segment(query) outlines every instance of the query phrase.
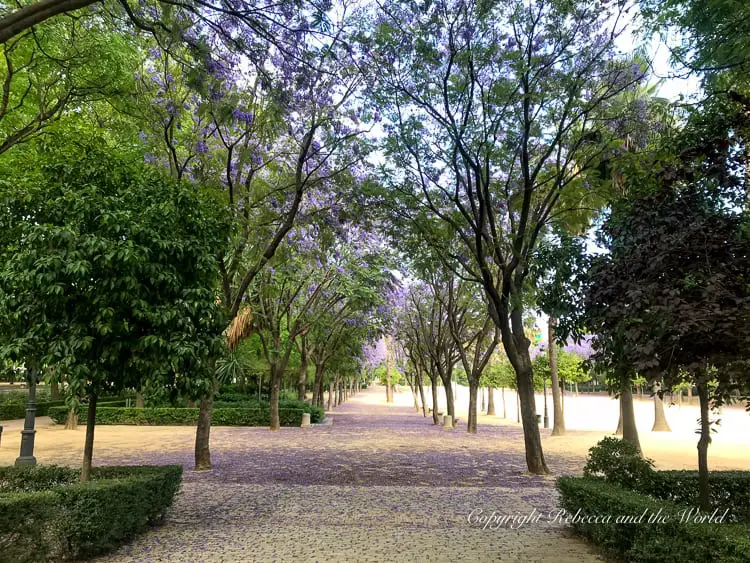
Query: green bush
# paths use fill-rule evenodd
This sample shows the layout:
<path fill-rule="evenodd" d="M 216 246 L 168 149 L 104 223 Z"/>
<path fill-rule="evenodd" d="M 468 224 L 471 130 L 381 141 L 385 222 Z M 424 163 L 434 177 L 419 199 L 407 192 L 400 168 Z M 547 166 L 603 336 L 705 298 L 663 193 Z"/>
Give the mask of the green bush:
<path fill-rule="evenodd" d="M 97 407 L 96 420 L 97 425 L 196 425 L 198 420 L 199 408 L 160 408 Z M 214 408 L 212 418 L 212 424 L 216 426 L 270 426 L 270 414 L 268 408 Z M 279 409 L 280 422 L 281 426 L 301 426 L 303 409 Z M 65 424 L 68 412 L 64 406 L 50 409 L 49 415 L 57 424 Z M 85 405 L 80 407 L 78 412 L 79 423 L 84 424 L 88 417 Z"/>
<path fill-rule="evenodd" d="M 589 456 L 583 470 L 585 476 L 601 477 L 606 481 L 630 490 L 642 490 L 651 487 L 655 472 L 653 468 L 653 460 L 642 458 L 635 447 L 630 443 L 618 438 L 606 437 L 589 449 Z"/>
<path fill-rule="evenodd" d="M 729 509 L 728 519 L 733 522 L 750 522 L 750 471 L 711 471 L 709 475 L 710 495 L 710 501 L 712 508 Z M 645 493 L 657 498 L 688 506 L 698 506 L 698 471 L 675 470 L 673 471 L 656 471 L 649 486 L 638 489 L 638 492 Z"/>
<path fill-rule="evenodd" d="M 55 561 L 88 557 L 111 550 L 162 517 L 171 505 L 181 483 L 182 466 L 155 466 L 94 468 L 91 481 L 83 483 L 77 481 L 78 472 L 71 468 L 53 467 L 5 468 L 1 477 L 6 485 L 13 482 L 23 483 L 22 489 L 29 492 L 5 492 L 0 494 L 0 551 L 3 561 L 20 562 Z"/>
<path fill-rule="evenodd" d="M 0 404 L 0 420 L 10 420 L 24 418 L 26 411 L 26 403 L 7 402 Z M 61 401 L 54 401 L 40 402 L 36 403 L 36 416 L 47 416 L 50 409 L 64 404 L 64 401 L 60 400 Z"/>
<path fill-rule="evenodd" d="M 600 479 L 585 477 L 560 477 L 557 482 L 562 508 L 566 511 L 575 530 L 605 550 L 629 561 L 648 562 L 681 563 L 685 561 L 711 561 L 723 563 L 747 563 L 750 550 L 750 527 L 744 524 L 708 523 L 698 524 L 680 521 L 688 507 L 629 491 Z M 666 516 L 666 521 L 648 522 L 651 515 Z M 630 517 L 630 522 L 617 521 L 618 517 Z"/>

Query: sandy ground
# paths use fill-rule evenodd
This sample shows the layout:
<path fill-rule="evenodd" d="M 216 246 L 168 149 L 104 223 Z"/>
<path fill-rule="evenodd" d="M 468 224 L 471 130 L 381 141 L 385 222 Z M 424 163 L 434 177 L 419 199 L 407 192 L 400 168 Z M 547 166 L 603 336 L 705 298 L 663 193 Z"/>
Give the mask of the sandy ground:
<path fill-rule="evenodd" d="M 165 524 L 141 536 L 101 561 L 352 561 L 600 561 L 595 549 L 571 535 L 568 529 L 548 521 L 557 508 L 555 475 L 580 473 L 588 448 L 612 431 L 617 421 L 617 403 L 603 396 L 566 396 L 568 436 L 552 438 L 549 430 L 542 430 L 545 455 L 553 475 L 542 477 L 526 474 L 521 426 L 515 423 L 515 394 L 506 392 L 508 418 L 481 416 L 477 435 L 465 433 L 468 390 L 458 387 L 459 427 L 452 431 L 435 426 L 414 409 L 408 387 L 396 395 L 394 404 L 386 404 L 384 388 L 372 387 L 343 404 L 329 416 L 334 423 L 309 429 L 285 428 L 273 433 L 264 428 L 213 428 L 211 439 L 213 471 L 192 472 L 194 427 L 145 427 L 103 426 L 96 429 L 94 464 L 180 463 L 185 468 L 183 488 Z M 695 468 L 695 406 L 669 407 L 666 415 L 674 432 L 652 434 L 653 403 L 637 402 L 637 417 L 644 451 L 662 468 Z M 722 426 L 710 449 L 710 462 L 713 469 L 750 468 L 750 417 L 743 410 L 725 409 Z M 41 417 L 36 438 L 36 456 L 41 463 L 80 464 L 85 428 L 70 432 Z M 484 530 L 476 515 L 524 516 L 536 511 L 545 516 L 541 523 Z M 11 464 L 18 454 L 22 421 L 4 422 L 0 464 Z M 502 416 L 502 399 L 497 392 L 496 411 Z"/>

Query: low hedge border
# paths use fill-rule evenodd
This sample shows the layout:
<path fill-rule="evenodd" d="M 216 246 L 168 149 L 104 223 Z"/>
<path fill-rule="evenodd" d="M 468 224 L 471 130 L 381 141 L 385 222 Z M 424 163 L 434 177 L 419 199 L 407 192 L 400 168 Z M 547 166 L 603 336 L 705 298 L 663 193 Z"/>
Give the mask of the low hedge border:
<path fill-rule="evenodd" d="M 747 563 L 750 550 L 750 524 L 704 523 L 683 522 L 680 517 L 693 507 L 657 499 L 646 495 L 623 489 L 600 479 L 583 477 L 560 477 L 557 482 L 562 506 L 571 518 L 569 522 L 578 533 L 586 537 L 606 551 L 633 562 L 648 562 L 681 563 L 685 561 L 711 561 L 723 563 Z M 582 516 L 611 515 L 610 522 L 593 522 Z M 648 522 L 648 515 L 668 515 L 668 522 Z M 615 521 L 618 515 L 634 517 L 635 521 L 624 523 Z M 577 513 L 581 516 L 577 521 L 574 517 Z M 637 521 L 645 512 L 646 516 Z"/>
<path fill-rule="evenodd" d="M 96 414 L 96 425 L 196 425 L 198 420 L 199 408 L 145 408 L 98 406 Z M 232 408 L 213 408 L 212 425 L 217 426 L 270 426 L 270 413 L 268 409 Z M 302 421 L 303 409 L 279 409 L 280 425 L 285 426 L 300 426 Z M 57 424 L 64 424 L 67 418 L 68 410 L 64 407 L 54 407 L 49 410 L 49 415 Z M 78 409 L 79 424 L 85 423 L 87 419 L 87 412 L 84 405 Z"/>
<path fill-rule="evenodd" d="M 0 551 L 3 561 L 18 563 L 66 560 L 84 558 L 106 552 L 120 545 L 165 515 L 179 489 L 182 477 L 182 467 L 177 465 L 165 466 L 104 467 L 93 469 L 91 482 L 83 483 L 77 481 L 80 472 L 72 468 L 49 466 L 22 468 L 9 467 L 0 469 L 0 511 Z"/>
<path fill-rule="evenodd" d="M 26 414 L 26 403 L 8 403 L 0 404 L 0 421 L 25 418 Z M 55 408 L 64 407 L 65 400 L 57 400 L 55 401 L 44 401 L 36 403 L 36 407 L 35 416 L 46 416 L 50 415 L 50 410 Z M 115 399 L 107 401 L 106 400 L 99 403 L 99 405 L 114 406 L 124 406 L 127 402 L 123 399 Z"/>
<path fill-rule="evenodd" d="M 750 522 L 750 471 L 711 471 L 709 475 L 710 493 L 710 502 L 712 507 L 724 510 L 729 507 L 728 519 L 733 522 Z M 681 470 L 654 471 L 649 487 L 639 488 L 638 492 L 686 506 L 698 506 L 698 494 L 699 488 L 697 471 Z"/>
<path fill-rule="evenodd" d="M 0 421 L 10 420 L 24 418 L 26 415 L 26 404 L 16 403 L 5 403 L 0 405 Z M 57 401 L 44 401 L 36 403 L 36 416 L 44 416 L 48 415 L 49 409 L 59 406 L 64 405 L 64 400 L 59 400 Z"/>
<path fill-rule="evenodd" d="M 279 410 L 295 409 L 299 409 L 311 415 L 311 423 L 318 423 L 323 421 L 325 413 L 322 407 L 297 400 L 279 400 Z M 217 399 L 214 403 L 214 409 L 232 408 L 255 409 L 269 409 L 268 403 L 260 403 L 256 400 L 234 401 L 221 400 Z"/>

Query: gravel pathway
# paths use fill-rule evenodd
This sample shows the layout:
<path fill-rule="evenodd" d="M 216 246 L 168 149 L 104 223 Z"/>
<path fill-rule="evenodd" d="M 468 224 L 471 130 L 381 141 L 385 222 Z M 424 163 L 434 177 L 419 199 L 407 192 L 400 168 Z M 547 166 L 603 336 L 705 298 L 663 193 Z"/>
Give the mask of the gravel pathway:
<path fill-rule="evenodd" d="M 481 561 L 566 562 L 600 560 L 594 551 L 559 524 L 548 522 L 558 506 L 553 477 L 526 476 L 521 429 L 514 426 L 481 426 L 477 435 L 467 435 L 463 424 L 454 431 L 444 431 L 408 407 L 387 405 L 381 399 L 380 387 L 359 394 L 333 412 L 333 424 L 306 429 L 284 428 L 275 434 L 259 428 L 217 428 L 212 430 L 212 472 L 191 472 L 192 443 L 168 442 L 161 448 L 151 442 L 125 458 L 111 449 L 97 455 L 98 464 L 182 463 L 186 469 L 182 491 L 165 523 L 98 562 L 155 561 L 213 562 L 304 561 L 380 562 L 385 561 Z M 579 472 L 584 461 L 577 456 L 547 455 L 556 474 Z M 536 517 L 537 522 L 484 523 L 494 513 L 496 517 Z"/>

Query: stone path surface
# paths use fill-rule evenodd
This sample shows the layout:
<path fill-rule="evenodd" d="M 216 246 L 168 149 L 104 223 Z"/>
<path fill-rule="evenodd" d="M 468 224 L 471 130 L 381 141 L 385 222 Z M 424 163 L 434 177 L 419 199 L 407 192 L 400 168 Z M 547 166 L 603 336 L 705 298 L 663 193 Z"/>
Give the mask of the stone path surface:
<path fill-rule="evenodd" d="M 212 472 L 192 472 L 192 445 L 180 431 L 176 442 L 150 443 L 126 456 L 114 449 L 98 450 L 97 464 L 181 463 L 186 468 L 182 490 L 166 522 L 98 562 L 156 561 L 215 562 L 287 561 L 396 562 L 405 561 L 446 562 L 465 561 L 572 562 L 601 560 L 593 550 L 561 525 L 549 522 L 549 513 L 558 510 L 553 477 L 526 476 L 521 430 L 513 426 L 481 426 L 477 435 L 467 435 L 463 423 L 454 431 L 445 431 L 407 406 L 386 405 L 378 387 L 365 391 L 333 410 L 333 424 L 309 429 L 285 428 L 275 434 L 261 428 L 216 428 L 212 430 Z M 543 515 L 536 523 L 484 527 L 482 519 L 494 513 L 499 517 Z M 583 462 L 581 458 L 556 455 L 547 461 L 560 472 L 579 472 Z"/>

